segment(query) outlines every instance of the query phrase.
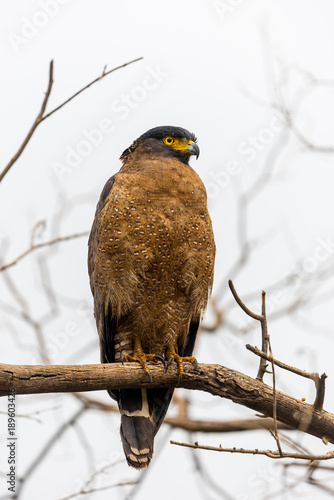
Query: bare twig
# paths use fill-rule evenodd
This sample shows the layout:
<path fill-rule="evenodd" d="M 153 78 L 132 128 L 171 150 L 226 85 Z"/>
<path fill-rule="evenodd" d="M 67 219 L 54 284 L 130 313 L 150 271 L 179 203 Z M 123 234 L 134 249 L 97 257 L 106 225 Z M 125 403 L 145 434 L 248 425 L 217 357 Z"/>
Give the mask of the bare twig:
<path fill-rule="evenodd" d="M 51 92 L 53 84 L 53 59 L 50 63 L 49 70 L 49 77 L 47 90 L 39 112 L 28 133 L 21 145 L 16 153 L 0 174 L 0 183 L 23 152 L 30 140 L 40 123 L 41 123 L 76 97 L 91 86 L 113 72 L 140 60 L 144 58 L 141 57 L 114 68 L 106 72 L 104 67 L 102 75 L 92 81 L 74 94 L 48 113 L 44 115 Z"/>
<path fill-rule="evenodd" d="M 121 482 L 114 484 L 103 486 L 98 487 L 93 485 L 96 479 L 99 479 L 99 475 L 100 476 L 119 464 L 120 463 L 124 462 L 124 460 L 120 460 L 113 463 L 110 463 L 96 471 L 89 477 L 80 490 L 75 493 L 71 494 L 68 496 L 62 498 L 61 500 L 66 500 L 77 499 L 78 497 L 101 491 L 103 491 L 118 487 L 132 485 L 136 484 L 136 481 L 129 481 Z"/>
<path fill-rule="evenodd" d="M 51 93 L 53 82 L 53 60 L 51 60 L 49 68 L 49 78 L 47 90 L 39 112 L 28 133 L 20 147 L 16 153 L 1 173 L 0 176 L 0 182 L 1 182 L 10 169 L 17 160 L 21 155 L 31 138 L 38 126 L 41 122 L 44 113 Z"/>
<path fill-rule="evenodd" d="M 85 411 L 85 407 L 81 407 L 80 409 L 76 411 L 74 415 L 64 422 L 50 438 L 35 458 L 31 463 L 23 476 L 19 481 L 16 489 L 15 498 L 19 498 L 25 485 L 26 485 L 28 480 L 45 457 L 48 453 L 49 454 L 53 447 L 57 443 L 59 439 L 69 428 L 75 424 Z"/>
<path fill-rule="evenodd" d="M 266 292 L 262 291 L 262 314 L 260 315 L 253 312 L 246 306 L 237 293 L 232 280 L 228 281 L 229 286 L 234 298 L 243 311 L 250 317 L 259 321 L 261 325 L 262 339 L 262 348 L 263 352 L 267 352 L 269 342 L 267 320 L 266 314 L 265 297 L 265 293 Z M 267 365 L 264 358 L 260 358 L 260 364 L 257 376 L 257 379 L 263 381 L 263 376 L 266 371 Z"/>
<path fill-rule="evenodd" d="M 247 454 L 258 455 L 264 455 L 274 459 L 287 458 L 292 458 L 312 461 L 319 460 L 328 460 L 334 458 L 334 451 L 330 451 L 323 455 L 308 454 L 292 453 L 285 452 L 281 455 L 279 451 L 265 450 L 252 449 L 236 448 L 227 448 L 203 445 L 200 445 L 196 442 L 195 444 L 179 442 L 171 440 L 170 443 L 176 445 L 189 448 L 231 453 Z"/>
<path fill-rule="evenodd" d="M 188 420 L 189 416 L 188 415 L 189 399 L 186 397 L 180 397 L 177 390 L 176 392 L 175 390 L 173 397 L 173 403 L 175 403 L 178 407 L 178 413 L 177 418 L 184 420 Z"/>
<path fill-rule="evenodd" d="M 268 331 L 266 312 L 266 308 L 265 299 L 266 294 L 265 291 L 262 291 L 262 318 L 261 322 L 262 344 L 262 351 L 267 353 L 268 351 L 269 340 Z M 267 365 L 264 359 L 260 357 L 260 364 L 257 376 L 258 381 L 259 380 L 263 380 L 263 377 L 266 371 Z"/>
<path fill-rule="evenodd" d="M 276 92 L 276 96 L 277 102 L 269 102 L 262 98 L 250 92 L 246 89 L 243 89 L 244 94 L 261 106 L 273 109 L 281 113 L 285 121 L 287 126 L 299 141 L 309 150 L 313 152 L 328 154 L 332 154 L 334 151 L 334 146 L 329 144 L 325 145 L 316 144 L 306 137 L 297 126 L 293 117 L 297 108 L 301 105 L 308 92 L 302 92 L 299 89 L 298 96 L 299 98 L 293 108 L 292 106 L 288 106 L 284 99 L 281 91 Z M 318 79 L 310 72 L 302 68 L 295 64 L 285 64 L 281 76 L 280 81 L 276 82 L 276 90 L 281 89 L 285 83 L 286 77 L 291 70 L 297 71 L 307 82 L 311 91 L 317 86 L 321 86 L 333 88 L 334 84 L 334 81 L 323 79 Z"/>
<path fill-rule="evenodd" d="M 18 309 L 10 304 L 4 303 L 0 301 L 0 307 L 7 313 L 15 317 L 20 319 L 32 328 L 35 334 L 37 341 L 39 353 L 44 363 L 50 364 L 50 359 L 49 357 L 45 339 L 43 333 L 43 326 L 41 321 L 35 319 L 27 310 L 27 312 L 21 309 Z"/>
<path fill-rule="evenodd" d="M 288 108 L 282 108 L 282 113 L 287 124 L 290 129 L 301 143 L 309 150 L 313 152 L 326 154 L 330 154 L 334 153 L 334 146 L 330 145 L 322 145 L 316 144 L 310 141 L 297 127 L 293 119 L 292 118 L 291 113 Z"/>
<path fill-rule="evenodd" d="M 235 420 L 226 421 L 194 420 L 190 418 L 170 417 L 165 417 L 164 423 L 174 428 L 178 428 L 192 432 L 215 433 L 219 433 L 240 432 L 252 430 L 272 430 L 274 427 L 273 419 L 270 418 Z M 289 426 L 281 423 L 277 423 L 278 428 L 282 430 L 294 430 Z"/>
<path fill-rule="evenodd" d="M 263 316 L 253 312 L 244 304 L 237 293 L 233 283 L 232 280 L 229 280 L 228 283 L 230 289 L 232 293 L 234 298 L 243 311 L 249 316 L 259 321 L 263 321 Z"/>
<path fill-rule="evenodd" d="M 274 438 L 277 444 L 278 450 L 282 458 L 283 454 L 281 447 L 278 434 L 277 421 L 277 408 L 276 387 L 276 383 L 275 366 L 272 360 L 273 358 L 270 341 L 269 337 L 267 337 L 272 366 L 273 382 L 273 412 L 274 428 L 274 432 L 270 431 Z"/>
<path fill-rule="evenodd" d="M 251 311 L 242 301 L 237 293 L 231 279 L 228 283 L 234 297 L 240 307 L 251 317 L 260 321 L 262 336 L 262 350 L 266 353 L 269 347 L 270 354 L 269 359 L 272 363 L 273 383 L 273 409 L 274 431 L 270 430 L 277 444 L 278 450 L 281 456 L 283 456 L 278 434 L 277 423 L 277 415 L 276 411 L 277 409 L 276 386 L 276 379 L 272 353 L 270 343 L 270 339 L 268 334 L 268 330 L 266 314 L 265 293 L 266 292 L 262 291 L 262 299 L 261 316 Z M 260 357 L 260 365 L 256 379 L 263 382 L 263 376 L 266 371 L 267 365 L 264 358 Z"/>
<path fill-rule="evenodd" d="M 251 203 L 269 183 L 273 174 L 275 167 L 284 151 L 289 139 L 288 129 L 286 126 L 286 130 L 279 135 L 278 139 L 269 153 L 264 163 L 263 168 L 260 174 L 248 190 L 240 195 L 238 201 L 237 227 L 238 231 L 238 241 L 240 252 L 236 261 L 228 271 L 225 277 L 215 291 L 216 297 L 222 298 L 226 289 L 225 285 L 228 278 L 232 276 L 234 280 L 236 276 L 243 269 L 254 251 L 264 241 L 265 237 L 250 238 L 248 232 L 249 232 L 248 223 L 248 212 Z"/>
<path fill-rule="evenodd" d="M 81 491 L 62 498 L 61 500 L 69 500 L 73 499 L 78 500 L 79 496 L 90 495 L 90 494 L 108 490 L 125 486 L 137 485 L 137 481 L 123 481 L 118 483 L 117 483 L 100 487 L 93 487 L 85 490 L 81 490 Z"/>
<path fill-rule="evenodd" d="M 193 432 L 216 433 L 241 432 L 252 430 L 269 430 L 274 428 L 273 419 L 270 417 L 243 419 L 223 421 L 215 420 L 198 420 L 192 419 L 188 416 L 184 415 L 177 415 L 179 416 L 172 417 L 166 416 L 163 422 L 173 428 L 178 428 Z M 79 393 L 75 393 L 75 395 L 87 408 L 95 410 L 114 413 L 119 411 L 117 405 L 103 402 Z M 278 429 L 288 431 L 293 429 L 288 425 L 278 422 Z M 173 401 L 175 397 L 173 396 Z"/>
<path fill-rule="evenodd" d="M 303 462 L 297 462 L 293 461 L 289 463 L 285 463 L 284 466 L 285 468 L 294 467 L 302 467 L 304 468 L 310 465 Z M 326 466 L 317 464 L 316 470 L 323 470 L 334 471 L 334 467 L 332 466 Z"/>
<path fill-rule="evenodd" d="M 246 344 L 246 348 L 255 354 L 286 370 L 308 379 L 310 379 L 314 381 L 316 389 L 316 398 L 314 404 L 314 408 L 317 410 L 321 410 L 323 406 L 325 387 L 325 380 L 327 376 L 324 372 L 319 378 L 319 374 L 305 371 L 294 367 L 275 359 L 271 356 L 263 352 L 256 347 L 251 346 L 250 344 Z"/>
<path fill-rule="evenodd" d="M 30 246 L 34 246 L 36 238 L 39 237 L 41 237 L 45 230 L 47 226 L 46 227 L 46 222 L 45 220 L 41 220 L 37 222 L 33 228 L 31 233 Z"/>
<path fill-rule="evenodd" d="M 60 242 L 74 239 L 86 236 L 90 233 L 86 231 L 84 232 L 78 233 L 62 237 L 58 237 L 48 241 L 42 243 L 34 244 L 33 241 L 31 246 L 26 250 L 10 262 L 0 267 L 0 272 L 5 270 L 13 266 L 29 254 L 34 251 L 40 248 L 53 245 Z"/>
<path fill-rule="evenodd" d="M 5 272 L 3 275 L 3 280 L 6 285 L 9 292 L 17 303 L 20 309 L 24 314 L 29 315 L 30 307 L 26 295 L 22 292 L 21 288 L 15 280 L 10 273 Z"/>
<path fill-rule="evenodd" d="M 129 65 L 139 61 L 143 59 L 143 57 L 139 57 L 114 68 L 108 71 L 104 71 L 106 70 L 106 66 L 105 66 L 101 75 L 86 85 L 74 94 L 44 116 L 43 117 L 41 121 L 45 120 L 46 119 L 64 106 L 84 91 L 90 87 L 97 82 L 102 80 L 105 77 L 112 73 Z"/>
<path fill-rule="evenodd" d="M 314 403 L 314 408 L 319 411 L 323 409 L 323 406 L 325 394 L 325 381 L 327 377 L 327 376 L 324 372 L 319 379 L 319 376 L 315 382 L 316 386 L 316 397 Z"/>

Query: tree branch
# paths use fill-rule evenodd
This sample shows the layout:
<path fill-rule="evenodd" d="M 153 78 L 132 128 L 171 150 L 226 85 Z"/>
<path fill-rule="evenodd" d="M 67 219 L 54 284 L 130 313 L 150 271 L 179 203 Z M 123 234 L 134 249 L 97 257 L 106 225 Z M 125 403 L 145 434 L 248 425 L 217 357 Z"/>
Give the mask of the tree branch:
<path fill-rule="evenodd" d="M 89 235 L 89 230 L 84 232 L 78 233 L 62 237 L 58 237 L 48 241 L 36 244 L 32 238 L 30 247 L 27 249 L 14 259 L 8 263 L 0 266 L 0 272 L 1 272 L 13 266 L 18 262 L 35 250 L 39 249 L 44 247 L 51 246 L 57 243 L 83 237 Z"/>
<path fill-rule="evenodd" d="M 50 96 L 53 84 L 53 60 L 51 60 L 49 68 L 49 78 L 47 90 L 39 112 L 28 133 L 20 147 L 16 153 L 1 173 L 0 176 L 0 182 L 1 182 L 10 169 L 17 160 L 21 155 L 31 138 L 40 123 L 41 123 L 44 112 L 45 112 L 46 106 Z"/>
<path fill-rule="evenodd" d="M 273 418 L 257 418 L 230 420 L 196 420 L 185 415 L 172 417 L 166 416 L 162 422 L 174 428 L 178 428 L 192 432 L 217 433 L 240 432 L 254 430 L 274 430 L 274 422 Z M 117 405 L 98 400 L 79 393 L 74 394 L 84 405 L 88 409 L 112 413 L 119 412 Z M 286 424 L 278 423 L 278 429 L 288 431 L 295 430 Z M 173 400 L 176 398 L 174 393 Z"/>
<path fill-rule="evenodd" d="M 85 86 L 48 113 L 44 115 L 51 92 L 53 84 L 53 60 L 51 60 L 49 68 L 49 75 L 48 86 L 40 110 L 27 135 L 16 153 L 0 174 L 0 182 L 1 182 L 10 169 L 18 159 L 20 157 L 40 123 L 41 123 L 76 97 L 91 86 L 113 72 L 126 66 L 143 59 L 143 57 L 141 57 L 123 64 L 106 72 L 104 67 L 102 75 L 98 77 Z"/>
<path fill-rule="evenodd" d="M 318 373 L 308 372 L 295 367 L 289 365 L 273 358 L 272 354 L 269 355 L 263 352 L 256 347 L 251 346 L 250 344 L 246 344 L 246 348 L 258 356 L 269 361 L 274 365 L 303 377 L 307 378 L 311 380 L 315 383 L 316 391 L 316 398 L 314 404 L 315 410 L 321 410 L 323 406 L 324 399 L 325 393 L 325 381 L 327 376 L 324 372 L 320 377 Z"/>
<path fill-rule="evenodd" d="M 265 295 L 266 295 L 265 291 L 262 291 L 262 298 L 261 315 L 255 313 L 250 310 L 244 303 L 239 296 L 231 279 L 230 281 L 229 279 L 228 284 L 234 298 L 243 311 L 250 317 L 259 321 L 261 325 L 262 343 L 262 351 L 267 354 L 269 344 L 269 340 L 267 320 L 266 314 Z M 266 371 L 267 365 L 264 358 L 260 356 L 260 364 L 257 376 L 257 379 L 263 381 L 263 377 Z"/>
<path fill-rule="evenodd" d="M 330 451 L 325 454 L 321 455 L 310 454 L 296 453 L 285 452 L 281 454 L 279 451 L 265 450 L 253 449 L 235 448 L 227 448 L 204 445 L 199 445 L 197 442 L 193 444 L 191 443 L 187 443 L 179 442 L 171 440 L 170 443 L 176 445 L 189 448 L 195 449 L 199 449 L 222 452 L 245 454 L 260 455 L 264 455 L 270 458 L 276 459 L 285 458 L 290 458 L 307 460 L 311 461 L 320 460 L 328 460 L 334 458 L 334 452 Z"/>
<path fill-rule="evenodd" d="M 254 430 L 274 430 L 274 422 L 272 418 L 255 418 L 239 420 L 219 421 L 195 420 L 190 418 L 172 417 L 166 416 L 163 422 L 168 425 L 174 428 L 178 428 L 192 432 L 213 433 L 219 433 L 240 432 Z M 294 430 L 291 427 L 285 424 L 278 423 L 278 429 L 288 431 Z"/>
<path fill-rule="evenodd" d="M 139 61 L 143 59 L 143 57 L 139 57 L 139 58 L 133 60 L 125 63 L 121 65 L 106 71 L 106 66 L 105 66 L 101 75 L 86 85 L 62 103 L 48 113 L 42 117 L 41 121 L 44 121 L 46 119 L 76 97 L 91 86 L 105 77 L 112 73 L 129 65 Z"/>
<path fill-rule="evenodd" d="M 132 388 L 181 387 L 186 389 L 201 390 L 211 394 L 229 399 L 269 417 L 273 416 L 273 388 L 260 381 L 236 371 L 219 365 L 199 364 L 196 370 L 186 362 L 183 377 L 179 377 L 176 366 L 171 366 L 166 374 L 163 367 L 153 363 L 149 364 L 152 380 L 150 382 L 140 366 L 135 363 L 115 364 L 84 365 L 24 366 L 0 364 L 0 395 L 7 395 L 12 388 L 17 394 L 28 394 L 109 390 Z M 334 443 L 334 415 L 324 410 L 318 411 L 313 406 L 276 390 L 277 420 L 292 427 L 317 437 L 326 442 Z"/>
<path fill-rule="evenodd" d="M 277 419 L 277 406 L 276 387 L 276 383 L 275 366 L 273 362 L 272 363 L 273 385 L 273 393 L 274 397 L 273 406 L 274 431 L 270 431 L 274 438 L 277 444 L 278 450 L 281 456 L 282 457 L 283 457 L 283 453 L 281 447 L 279 438 L 278 434 Z M 271 358 L 273 358 L 269 336 L 268 338 L 269 348 Z"/>

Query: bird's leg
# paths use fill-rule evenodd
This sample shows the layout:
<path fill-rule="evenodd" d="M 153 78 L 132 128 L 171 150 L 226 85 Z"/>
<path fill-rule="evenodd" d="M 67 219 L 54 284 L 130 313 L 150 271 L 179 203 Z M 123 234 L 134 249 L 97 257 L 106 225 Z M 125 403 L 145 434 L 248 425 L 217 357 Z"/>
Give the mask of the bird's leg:
<path fill-rule="evenodd" d="M 135 336 L 134 343 L 134 349 L 133 356 L 125 352 L 122 353 L 121 358 L 122 363 L 125 361 L 135 361 L 139 362 L 148 376 L 150 381 L 152 379 L 149 368 L 147 363 L 150 361 L 162 361 L 165 367 L 165 361 L 163 357 L 159 355 L 155 354 L 145 354 L 143 350 L 141 342 L 139 336 Z"/>
<path fill-rule="evenodd" d="M 166 357 L 167 361 L 166 370 L 167 371 L 169 366 L 174 362 L 177 364 L 179 375 L 181 375 L 184 373 L 183 364 L 185 362 L 189 362 L 193 364 L 194 364 L 195 370 L 198 364 L 196 358 L 192 356 L 180 357 L 176 352 L 174 346 L 170 346 L 167 348 Z"/>

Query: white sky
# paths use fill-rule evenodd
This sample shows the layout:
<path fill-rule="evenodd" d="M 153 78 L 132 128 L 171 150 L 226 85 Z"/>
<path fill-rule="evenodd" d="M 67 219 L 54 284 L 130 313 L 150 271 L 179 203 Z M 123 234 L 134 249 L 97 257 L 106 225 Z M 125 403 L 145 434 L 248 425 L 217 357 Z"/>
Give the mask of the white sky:
<path fill-rule="evenodd" d="M 334 44 L 333 20 L 334 4 L 329 0 L 312 1 L 262 0 L 183 0 L 164 2 L 149 0 L 106 1 L 70 0 L 22 0 L 0 4 L 1 53 L 0 132 L 0 164 L 4 166 L 15 153 L 38 112 L 47 86 L 49 60 L 54 59 L 54 85 L 48 107 L 49 111 L 102 72 L 141 56 L 145 59 L 110 75 L 41 124 L 23 154 L 0 185 L 0 242 L 6 263 L 28 247 L 33 226 L 41 219 L 48 221 L 43 239 L 90 229 L 98 196 L 106 180 L 119 169 L 119 155 L 134 139 L 153 126 L 169 124 L 185 127 L 197 134 L 202 155 L 192 164 L 207 185 L 217 244 L 216 287 L 224 286 L 225 304 L 231 303 L 223 280 L 238 256 L 236 195 L 254 183 L 279 139 L 279 112 L 259 105 L 245 95 L 244 89 L 266 101 L 274 100 L 274 82 L 283 66 L 295 65 L 312 73 L 322 82 L 301 100 L 296 123 L 309 140 L 321 145 L 333 145 L 334 87 L 326 82 L 334 78 L 333 54 Z M 332 156 L 307 152 L 293 136 L 276 166 L 273 181 L 251 205 L 248 217 L 250 239 L 272 232 L 270 237 L 234 281 L 240 294 L 259 291 L 289 273 L 298 260 L 313 258 L 320 241 L 334 240 L 332 223 L 334 174 Z M 275 357 L 300 367 L 328 373 L 326 409 L 334 408 L 332 355 L 333 311 L 330 301 L 293 321 L 288 317 L 272 324 L 271 331 Z M 195 500 L 205 497 L 200 480 L 194 481 L 194 468 L 189 452 L 167 445 L 158 454 L 168 427 L 164 427 L 156 440 L 156 457 L 137 499 L 191 498 Z M 276 469 L 268 459 L 207 454 L 201 456 L 225 490 L 236 500 L 256 500 L 282 486 Z M 66 447 L 60 446 L 27 486 L 22 499 L 39 498 L 58 499 L 72 492 L 89 473 L 76 437 L 70 436 Z M 91 305 L 86 265 L 86 240 L 80 239 L 47 254 L 52 264 L 52 282 L 58 293 Z M 223 329 L 218 339 L 203 334 L 195 351 L 200 362 L 215 362 L 255 375 L 257 363 L 244 348 L 245 343 L 261 344 L 257 328 L 242 340 L 232 341 Z M 98 465 L 110 457 L 122 458 L 117 416 L 90 414 L 80 423 L 87 431 Z M 19 464 L 21 474 L 64 415 L 60 410 L 56 417 L 46 414 L 43 425 L 20 420 Z M 46 329 L 49 341 L 71 321 L 79 324 L 83 335 L 72 338 L 66 350 L 55 350 L 53 363 L 67 363 L 86 342 L 96 339 L 92 320 L 86 321 L 70 308 Z M 46 307 L 39 277 L 29 258 L 12 269 L 11 275 L 30 302 L 31 313 L 39 317 Z M 1 361 L 27 364 L 39 361 L 32 355 L 34 342 L 31 331 L 18 333 L 27 350 L 18 348 L 8 332 L 8 319 L 5 313 L 0 324 L 4 333 Z M 210 419 L 250 417 L 251 413 L 228 402 L 220 405 L 208 395 L 194 394 L 196 417 Z M 232 446 L 274 447 L 274 441 L 261 435 L 196 436 L 202 443 Z M 290 71 L 281 88 L 287 101 L 295 102 L 307 83 L 298 71 Z M 281 388 L 298 397 L 312 395 L 310 383 L 283 376 Z M 38 397 L 20 402 L 20 412 L 34 404 L 49 407 L 61 403 L 63 397 Z M 110 474 L 110 481 L 136 479 L 136 473 L 121 465 Z M 251 137 L 256 137 L 262 146 L 253 159 L 244 153 Z M 329 451 L 317 440 L 303 436 L 302 442 L 315 452 Z M 93 495 L 92 499 L 124 498 L 125 489 Z M 99 362 L 97 339 L 93 349 L 78 362 Z M 14 305 L 5 285 L 0 285 L 1 301 Z M 314 498 L 309 486 L 298 489 L 303 499 Z M 231 319 L 238 324 L 246 319 L 237 309 Z M 53 216 L 64 209 L 66 214 L 58 225 Z M 181 432 L 173 432 L 172 439 L 190 439 Z M 238 174 L 231 174 L 230 162 L 237 164 Z M 110 130 L 96 133 L 106 122 Z M 229 173 L 226 187 L 218 183 Z M 212 489 L 210 499 L 222 498 Z M 68 170 L 60 176 L 60 164 Z M 75 165 L 68 160 L 75 153 Z M 69 413 L 76 408 L 69 404 Z M 272 490 L 266 482 L 270 477 Z"/>

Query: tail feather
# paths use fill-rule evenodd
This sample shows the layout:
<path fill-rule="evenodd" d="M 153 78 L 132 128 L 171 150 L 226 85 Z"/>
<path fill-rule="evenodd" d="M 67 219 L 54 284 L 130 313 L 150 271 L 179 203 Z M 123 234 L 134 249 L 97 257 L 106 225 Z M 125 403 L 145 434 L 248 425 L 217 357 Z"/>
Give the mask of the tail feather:
<path fill-rule="evenodd" d="M 152 459 L 153 451 L 153 444 L 154 440 L 153 435 L 153 428 L 152 423 L 148 417 L 137 416 L 131 417 L 122 414 L 121 421 L 121 427 L 120 432 L 124 450 L 128 464 L 135 468 L 140 469 L 147 467 Z"/>
<path fill-rule="evenodd" d="M 135 468 L 140 469 L 147 467 L 152 459 L 155 435 L 160 427 L 168 408 L 173 392 L 173 388 L 167 389 L 128 389 L 119 391 L 118 399 L 118 403 L 121 415 L 121 427 L 120 432 L 124 450 L 128 464 Z"/>
<path fill-rule="evenodd" d="M 119 396 L 119 405 L 121 416 L 121 427 L 120 432 L 124 450 L 128 464 L 138 469 L 144 468 L 148 466 L 153 454 L 154 432 L 152 420 L 147 399 L 147 392 L 144 388 L 140 390 L 121 390 Z"/>

